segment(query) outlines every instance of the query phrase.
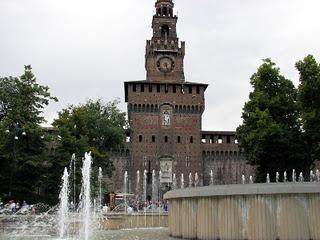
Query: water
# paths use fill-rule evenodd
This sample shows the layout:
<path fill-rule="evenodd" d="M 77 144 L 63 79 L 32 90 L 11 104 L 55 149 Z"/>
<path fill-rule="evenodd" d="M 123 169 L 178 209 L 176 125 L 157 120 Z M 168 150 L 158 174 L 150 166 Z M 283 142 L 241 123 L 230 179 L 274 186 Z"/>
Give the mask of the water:
<path fill-rule="evenodd" d="M 172 185 L 173 190 L 177 189 L 177 182 L 176 175 L 174 172 L 173 177 L 173 187 Z"/>
<path fill-rule="evenodd" d="M 158 185 L 156 178 L 156 172 L 154 169 L 152 172 L 152 200 L 156 200 L 158 197 L 157 185 Z"/>
<path fill-rule="evenodd" d="M 296 182 L 296 173 L 294 168 L 292 171 L 292 182 Z"/>
<path fill-rule="evenodd" d="M 193 181 L 192 178 L 192 174 L 190 171 L 189 176 L 189 188 L 193 187 L 192 186 Z"/>
<path fill-rule="evenodd" d="M 59 234 L 60 238 L 64 237 L 66 234 L 66 232 L 68 220 L 69 210 L 68 212 L 69 205 L 68 207 L 69 199 L 69 175 L 66 167 L 64 170 L 64 173 L 62 179 L 62 185 L 61 190 L 59 196 L 60 201 L 59 204 L 58 218 L 59 226 Z"/>
<path fill-rule="evenodd" d="M 199 185 L 199 177 L 197 171 L 195 174 L 195 187 L 198 187 Z"/>
<path fill-rule="evenodd" d="M 147 198 L 147 172 L 148 171 L 144 170 L 143 179 L 143 200 L 144 202 Z"/>
<path fill-rule="evenodd" d="M 140 172 L 141 171 L 137 170 L 136 177 L 136 193 L 137 199 L 139 199 L 140 185 Z"/>
<path fill-rule="evenodd" d="M 213 170 L 211 170 L 210 173 L 210 185 L 213 185 L 214 183 L 214 179 Z"/>
<path fill-rule="evenodd" d="M 242 184 L 245 184 L 246 180 L 245 175 L 242 175 Z"/>
<path fill-rule="evenodd" d="M 89 240 L 90 238 L 92 226 L 91 225 L 91 215 L 92 217 L 91 210 L 91 187 L 90 183 L 91 173 L 91 168 L 92 162 L 91 153 L 86 153 L 85 156 L 82 169 L 82 188 L 80 196 L 80 211 L 79 211 L 82 216 L 82 225 L 80 229 L 80 236 L 84 236 L 83 237 L 84 240 Z"/>
<path fill-rule="evenodd" d="M 318 168 L 316 171 L 316 174 L 317 182 L 320 182 L 320 172 Z"/>
<path fill-rule="evenodd" d="M 94 235 L 89 240 L 107 240 L 105 239 L 112 240 L 173 240 L 176 238 L 170 238 L 167 228 L 152 228 L 150 229 L 136 229 L 128 230 L 106 231 L 95 231 Z M 24 236 L 0 235 L 0 240 L 58 240 L 57 237 L 53 237 L 48 235 L 40 235 Z M 75 240 L 72 238 L 64 238 L 64 240 Z"/>
<path fill-rule="evenodd" d="M 102 186 L 103 174 L 102 169 L 100 166 L 99 168 L 98 180 L 99 188 L 99 198 L 98 207 L 98 211 L 100 211 L 102 207 Z"/>
<path fill-rule="evenodd" d="M 304 179 L 303 174 L 304 173 L 300 172 L 299 177 L 299 181 L 300 183 L 304 182 Z"/>
<path fill-rule="evenodd" d="M 284 173 L 283 182 L 287 182 L 288 181 L 287 176 L 287 172 L 285 170 Z"/>
<path fill-rule="evenodd" d="M 253 178 L 254 177 L 250 175 L 249 180 L 250 184 L 253 184 L 254 183 Z"/>
<path fill-rule="evenodd" d="M 310 173 L 310 182 L 313 182 L 315 177 L 314 172 L 313 174 L 313 170 L 311 170 Z"/>
<path fill-rule="evenodd" d="M 270 175 L 271 174 L 267 173 L 266 182 L 267 183 L 269 184 L 270 182 Z"/>
<path fill-rule="evenodd" d="M 279 172 L 276 172 L 276 183 L 280 182 L 279 181 L 280 176 Z"/>
<path fill-rule="evenodd" d="M 126 170 L 124 174 L 123 190 L 124 193 L 128 193 L 128 173 Z"/>
<path fill-rule="evenodd" d="M 184 175 L 182 172 L 181 177 L 181 183 L 180 188 L 183 189 L 184 187 Z"/>

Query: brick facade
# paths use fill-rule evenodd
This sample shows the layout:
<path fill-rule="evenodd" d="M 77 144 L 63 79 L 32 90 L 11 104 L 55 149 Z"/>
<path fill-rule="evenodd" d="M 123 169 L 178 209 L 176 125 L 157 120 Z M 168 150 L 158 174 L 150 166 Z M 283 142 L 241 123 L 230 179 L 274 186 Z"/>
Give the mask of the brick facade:
<path fill-rule="evenodd" d="M 243 154 L 239 150 L 235 137 L 235 132 L 208 132 L 202 131 L 202 115 L 205 109 L 205 92 L 208 84 L 185 81 L 184 70 L 185 42 L 179 42 L 176 31 L 177 17 L 173 15 L 173 0 L 157 0 L 155 6 L 157 11 L 152 20 L 153 35 L 152 39 L 147 41 L 145 58 L 146 80 L 125 82 L 125 99 L 127 103 L 129 124 L 132 130 L 128 147 L 127 156 L 115 156 L 113 160 L 117 170 L 114 179 L 114 190 L 119 191 L 123 189 L 124 171 L 128 171 L 128 190 L 142 196 L 152 196 L 152 172 L 156 172 L 156 178 L 160 180 L 160 192 L 160 196 L 173 186 L 173 177 L 175 173 L 179 188 L 181 186 L 180 176 L 184 174 L 184 186 L 187 187 L 190 172 L 194 180 L 196 173 L 199 178 L 199 185 L 209 185 L 212 181 L 216 184 L 221 184 L 241 182 L 241 174 L 254 175 L 254 168 L 247 165 Z M 145 171 L 146 173 L 147 186 L 143 187 L 143 177 Z M 136 179 L 139 171 L 139 180 Z"/>

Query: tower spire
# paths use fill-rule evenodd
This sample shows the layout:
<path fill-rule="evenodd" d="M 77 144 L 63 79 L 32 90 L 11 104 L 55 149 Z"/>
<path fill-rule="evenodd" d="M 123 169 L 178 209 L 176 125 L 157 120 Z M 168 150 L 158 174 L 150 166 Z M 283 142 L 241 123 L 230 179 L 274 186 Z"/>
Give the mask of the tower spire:
<path fill-rule="evenodd" d="M 158 16 L 173 17 L 173 12 L 174 4 L 172 0 L 157 0 L 155 4 L 156 11 L 156 15 Z"/>

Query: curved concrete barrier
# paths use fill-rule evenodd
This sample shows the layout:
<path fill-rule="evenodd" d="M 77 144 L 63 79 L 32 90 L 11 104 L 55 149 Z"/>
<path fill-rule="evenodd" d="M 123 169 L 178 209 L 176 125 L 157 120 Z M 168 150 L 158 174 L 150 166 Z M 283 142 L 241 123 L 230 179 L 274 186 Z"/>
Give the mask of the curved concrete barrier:
<path fill-rule="evenodd" d="M 197 188 L 182 189 L 168 192 L 164 197 L 170 201 L 169 222 L 169 231 L 171 236 L 188 239 L 239 240 L 320 240 L 320 183 L 278 183 L 276 184 L 257 184 L 213 186 Z"/>

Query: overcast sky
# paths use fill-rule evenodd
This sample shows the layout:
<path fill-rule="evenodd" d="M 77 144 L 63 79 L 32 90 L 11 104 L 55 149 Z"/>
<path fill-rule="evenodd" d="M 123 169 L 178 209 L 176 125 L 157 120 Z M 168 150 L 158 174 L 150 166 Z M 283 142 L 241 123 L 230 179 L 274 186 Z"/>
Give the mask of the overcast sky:
<path fill-rule="evenodd" d="M 51 103 L 44 113 L 49 124 L 56 117 L 58 111 L 70 104 L 84 103 L 88 98 L 95 99 L 100 97 L 107 101 L 117 98 L 121 100 L 120 108 L 125 112 L 123 81 L 140 80 L 145 79 L 144 59 L 146 39 L 151 39 L 151 22 L 154 11 L 154 0 L 0 0 L 0 77 L 22 75 L 24 65 L 31 65 L 39 83 L 50 87 L 50 92 L 59 99 L 59 103 Z M 203 116 L 203 130 L 234 130 L 241 122 L 241 111 L 251 89 L 249 82 L 250 77 L 261 63 L 261 59 L 270 57 L 276 62 L 285 76 L 298 85 L 298 74 L 294 67 L 295 62 L 312 53 L 320 62 L 320 0 L 176 0 L 175 12 L 179 13 L 178 34 L 181 40 L 186 41 L 185 74 L 187 81 L 200 82 L 209 84 L 206 94 L 206 110 Z"/>

